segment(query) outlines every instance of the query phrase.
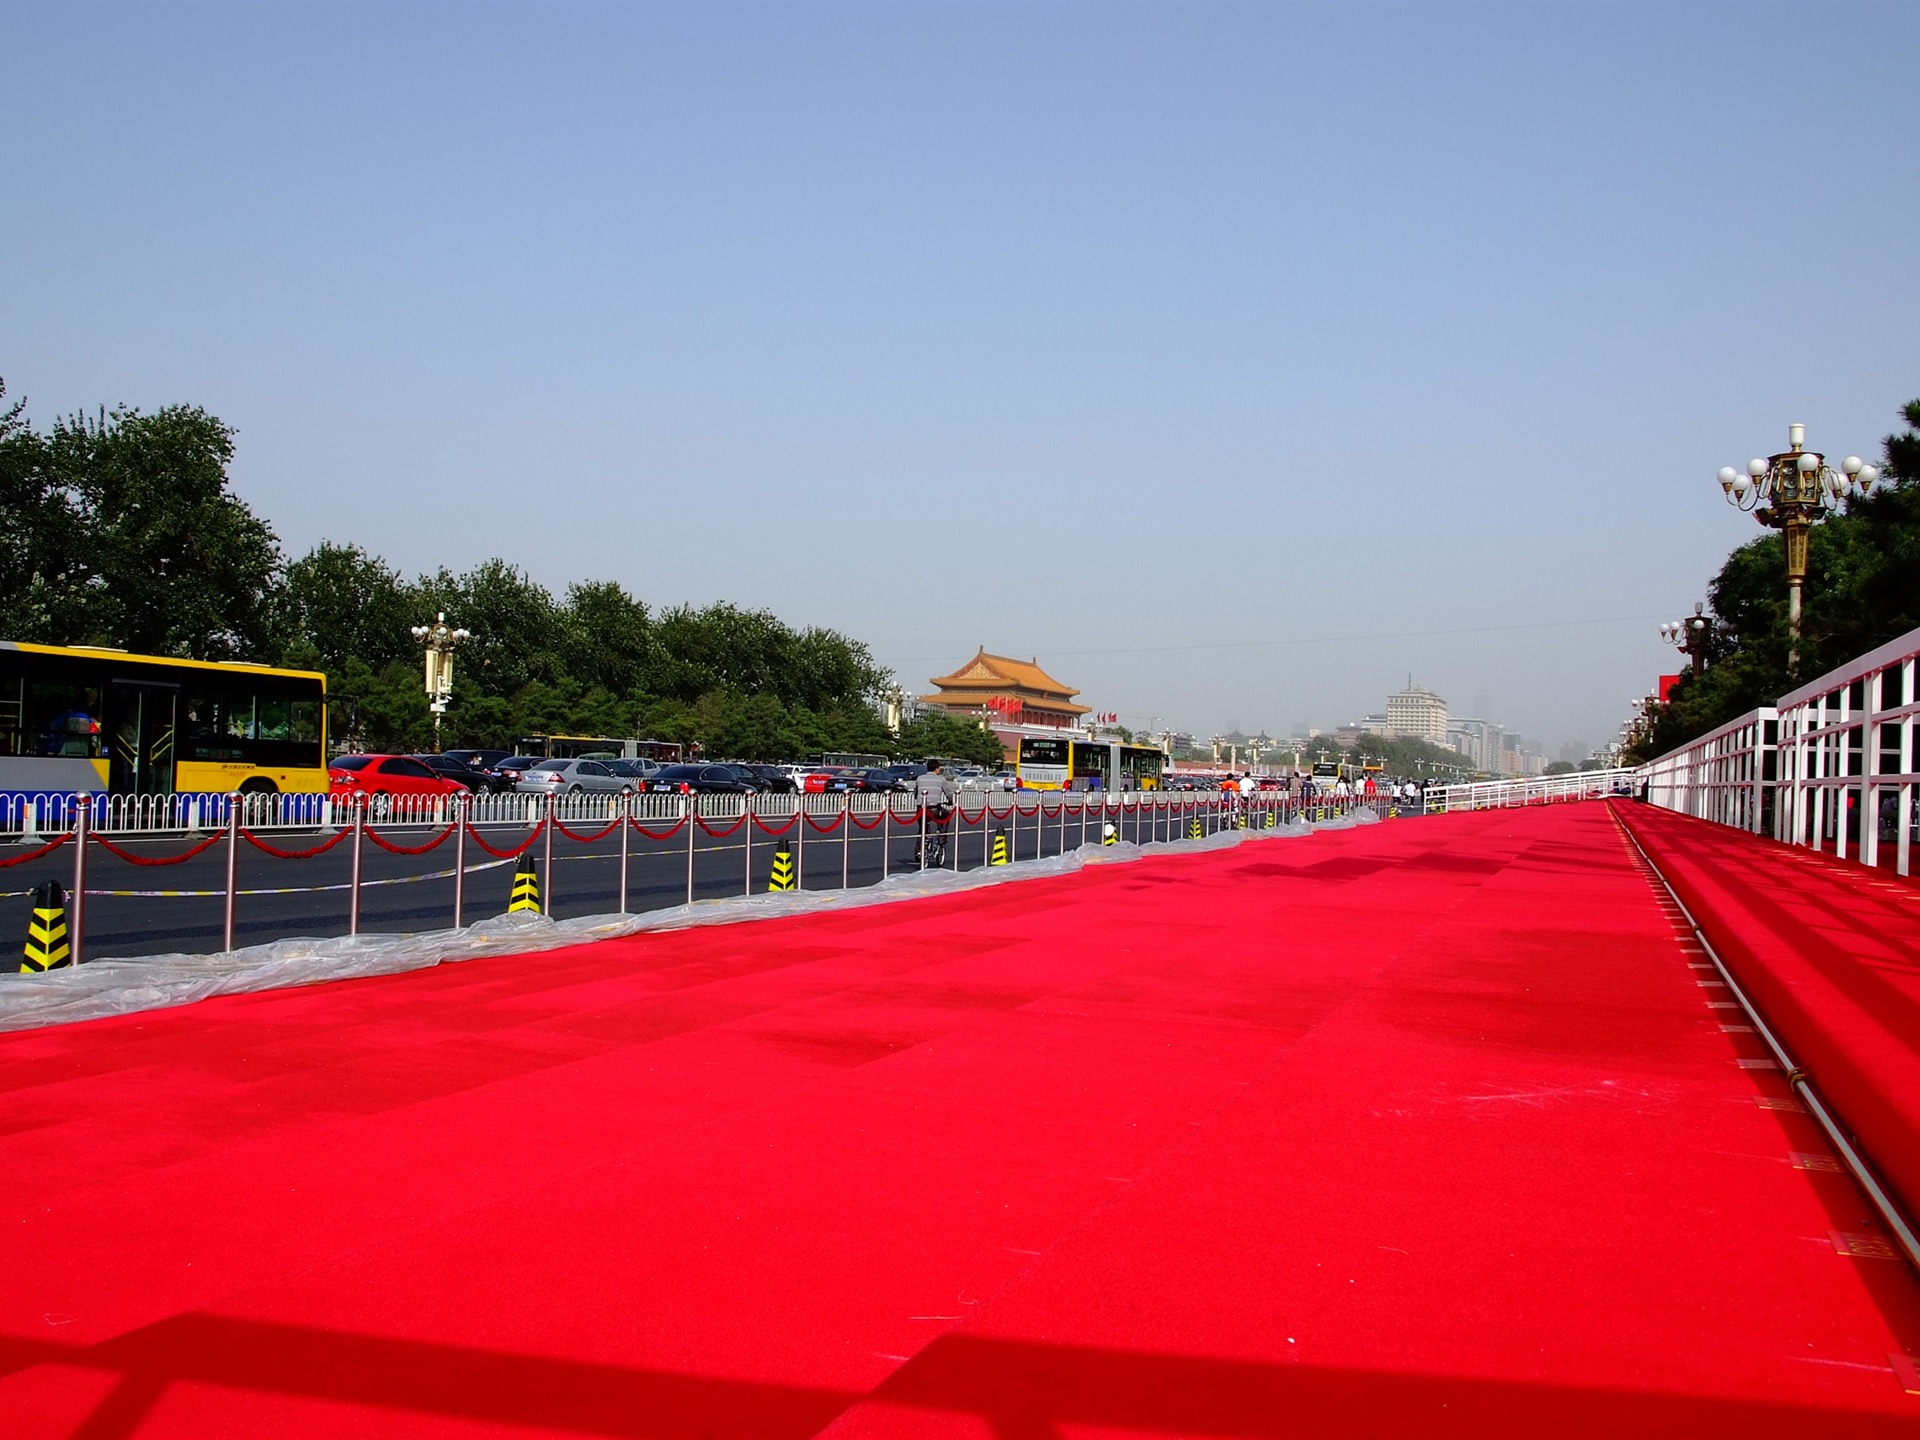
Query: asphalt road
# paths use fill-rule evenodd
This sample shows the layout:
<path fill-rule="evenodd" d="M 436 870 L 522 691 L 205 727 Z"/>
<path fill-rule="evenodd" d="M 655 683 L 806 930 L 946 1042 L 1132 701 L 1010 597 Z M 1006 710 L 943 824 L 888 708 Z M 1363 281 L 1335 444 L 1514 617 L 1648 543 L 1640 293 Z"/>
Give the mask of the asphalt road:
<path fill-rule="evenodd" d="M 222 949 L 228 855 L 224 839 L 193 859 L 170 866 L 136 865 L 89 846 L 84 934 L 85 959 Z M 353 845 L 350 837 L 319 857 L 297 860 L 273 858 L 241 842 L 236 869 L 236 945 L 283 939 L 347 934 Z M 369 841 L 362 846 L 361 931 L 414 933 L 453 925 L 455 843 L 450 839 L 422 856 L 396 856 Z M 620 840 L 618 833 L 585 845 L 556 834 L 547 896 L 549 913 L 558 918 L 614 913 L 620 908 Z M 738 830 L 721 838 L 698 833 L 693 858 L 693 899 L 766 892 L 776 851 L 794 832 L 777 839 L 755 831 L 749 848 Z M 879 830 L 823 834 L 807 829 L 798 854 L 799 885 L 811 889 L 872 885 L 883 877 Z M 665 842 L 630 832 L 627 909 L 638 912 L 679 905 L 688 899 L 688 841 L 684 830 Z M 1015 859 L 1030 859 L 1078 847 L 1082 840 L 1080 816 L 1069 816 L 1065 828 L 1050 814 L 1042 826 L 1026 814 L 961 827 L 948 861 L 968 870 L 984 863 L 994 829 L 1007 832 Z M 33 887 L 49 878 L 71 888 L 74 858 L 70 844 L 42 860 L 0 871 L 0 937 L 15 936 L 24 944 Z M 517 861 L 495 859 L 470 839 L 465 849 L 467 923 L 505 911 Z M 173 835 L 162 839 L 111 838 L 120 848 L 149 859 L 181 854 L 195 842 Z M 895 826 L 885 867 L 891 871 L 915 867 L 916 831 Z M 1129 812 L 1121 832 L 1124 839 L 1170 839 L 1168 818 L 1146 819 Z M 495 849 L 510 849 L 527 839 L 526 825 L 488 825 L 479 831 Z M 311 849 L 327 833 L 273 831 L 261 837 L 285 850 Z M 395 844 L 422 845 L 437 832 L 430 826 L 380 829 Z M 544 835 L 530 850 L 547 880 Z M 574 824 L 574 833 L 593 834 L 603 824 Z M 1086 839 L 1097 839 L 1097 812 L 1089 818 Z M 647 822 L 657 832 L 670 822 Z"/>

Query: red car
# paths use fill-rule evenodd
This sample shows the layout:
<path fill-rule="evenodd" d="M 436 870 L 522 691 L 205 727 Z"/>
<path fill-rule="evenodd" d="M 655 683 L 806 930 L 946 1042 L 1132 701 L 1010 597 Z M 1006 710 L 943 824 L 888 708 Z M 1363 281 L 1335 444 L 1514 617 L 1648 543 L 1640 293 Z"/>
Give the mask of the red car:
<path fill-rule="evenodd" d="M 392 755 L 346 755 L 329 761 L 329 794 L 335 798 L 344 798 L 355 794 L 440 797 L 464 794 L 467 788 L 459 782 L 437 775 L 425 765 L 411 757 Z"/>

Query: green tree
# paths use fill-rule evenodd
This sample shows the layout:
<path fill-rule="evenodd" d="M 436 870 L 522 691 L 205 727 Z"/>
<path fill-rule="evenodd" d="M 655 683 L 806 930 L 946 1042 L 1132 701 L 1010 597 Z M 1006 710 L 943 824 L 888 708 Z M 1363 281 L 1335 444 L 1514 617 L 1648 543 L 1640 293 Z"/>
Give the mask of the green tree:
<path fill-rule="evenodd" d="M 376 670 L 394 662 L 411 662 L 419 652 L 409 630 L 421 622 L 419 597 L 392 566 L 356 545 L 324 541 L 306 555 L 288 565 L 276 598 L 277 624 L 287 646 L 303 644 L 329 674 L 341 671 L 349 657 L 357 657 Z"/>
<path fill-rule="evenodd" d="M 81 519 L 81 547 L 86 578 L 85 629 L 136 651 L 210 659 L 273 659 L 270 597 L 279 579 L 280 556 L 275 534 L 227 486 L 234 431 L 199 407 L 179 405 L 146 415 L 130 407 L 58 420 L 44 443 L 45 476 L 51 488 L 72 498 Z"/>
<path fill-rule="evenodd" d="M 96 638 L 86 633 L 87 575 L 84 560 L 83 521 L 73 494 L 54 484 L 47 468 L 45 442 L 27 423 L 23 399 L 0 411 L 0 613 L 5 613 L 8 638 L 44 643 Z M 0 379 L 0 402 L 6 395 L 5 381 Z"/>
<path fill-rule="evenodd" d="M 1004 762 L 1004 750 L 999 739 L 974 721 L 944 712 L 927 712 L 902 725 L 898 735 L 887 749 L 898 758 L 920 760 L 935 757 L 952 758 L 996 768 Z"/>

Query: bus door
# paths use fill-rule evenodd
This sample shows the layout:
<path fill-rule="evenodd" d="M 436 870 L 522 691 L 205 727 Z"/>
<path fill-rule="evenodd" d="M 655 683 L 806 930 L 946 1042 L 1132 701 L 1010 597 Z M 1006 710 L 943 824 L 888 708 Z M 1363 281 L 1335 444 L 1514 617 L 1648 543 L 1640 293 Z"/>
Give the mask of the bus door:
<path fill-rule="evenodd" d="M 178 686 L 167 684 L 113 680 L 108 689 L 109 789 L 112 793 L 149 794 L 168 793 L 173 790 Z"/>
<path fill-rule="evenodd" d="M 1072 779 L 1074 788 L 1103 790 L 1111 788 L 1113 778 L 1111 764 L 1112 746 L 1098 742 L 1072 742 Z"/>

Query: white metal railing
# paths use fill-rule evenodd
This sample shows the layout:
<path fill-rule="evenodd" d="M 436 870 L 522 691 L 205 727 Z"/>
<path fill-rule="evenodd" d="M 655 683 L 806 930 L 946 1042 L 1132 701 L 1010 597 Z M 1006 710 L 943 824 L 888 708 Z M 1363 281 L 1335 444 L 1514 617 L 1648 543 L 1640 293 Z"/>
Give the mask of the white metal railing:
<path fill-rule="evenodd" d="M 1885 846 L 1892 845 L 1896 873 L 1909 875 L 1916 821 L 1915 717 L 1920 714 L 1916 693 L 1916 663 L 1920 661 L 1920 629 L 1916 629 L 1782 697 L 1778 705 L 1780 794 L 1772 829 L 1776 838 L 1877 866 Z"/>
<path fill-rule="evenodd" d="M 1424 809 L 1428 814 L 1545 804 L 1611 795 L 1632 788 L 1637 773 L 1629 768 L 1615 768 L 1549 776 L 1519 777 L 1505 780 L 1427 787 Z"/>
<path fill-rule="evenodd" d="M 1920 710 L 1916 668 L 1920 663 L 1920 629 L 1916 629 L 1794 690 L 1771 707 L 1759 709 L 1644 765 L 1639 773 L 1650 803 L 1878 867 L 1888 860 L 1900 875 L 1912 875 L 1912 852 L 1920 822 L 1915 727 Z"/>
<path fill-rule="evenodd" d="M 1638 782 L 1650 804 L 1757 833 L 1770 832 L 1773 821 L 1777 775 L 1776 752 L 1779 713 L 1772 707 L 1760 707 L 1641 767 Z"/>

